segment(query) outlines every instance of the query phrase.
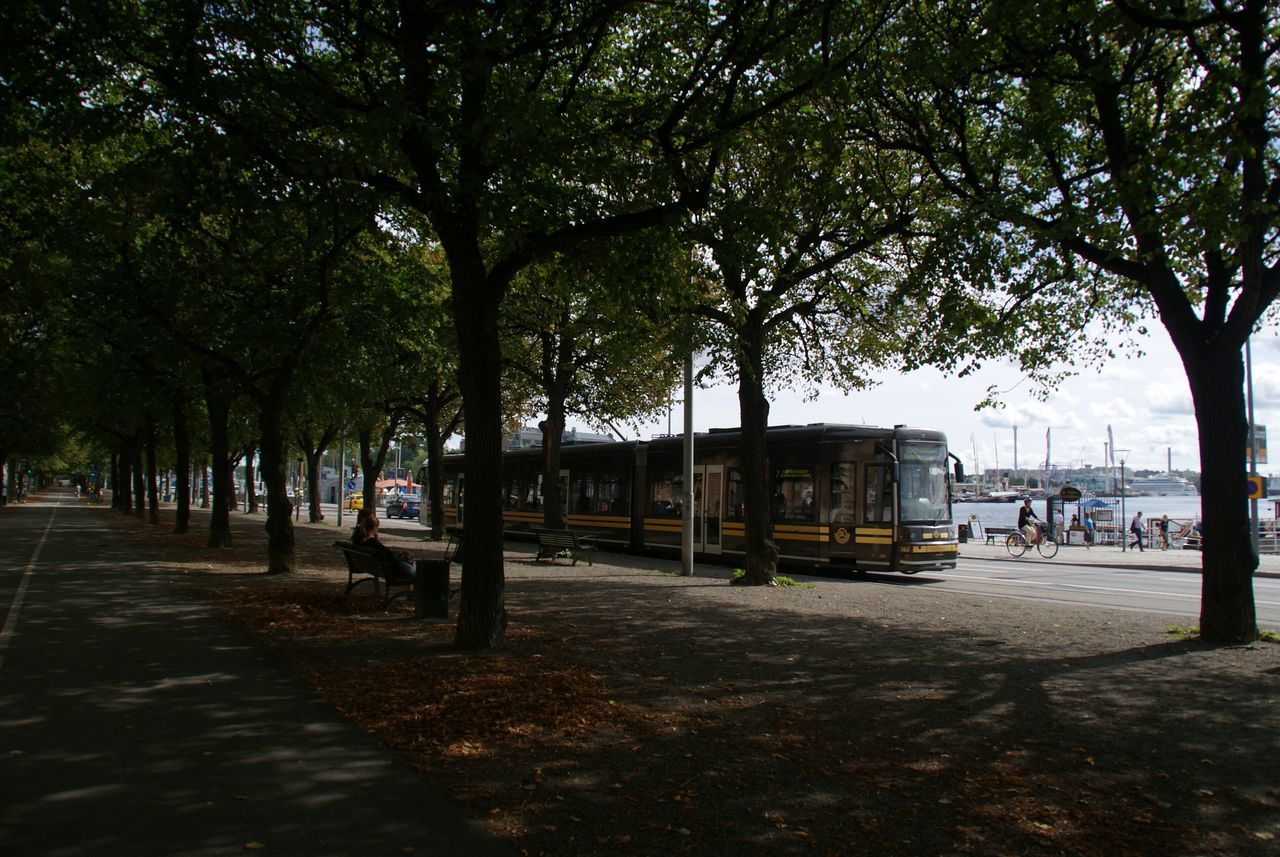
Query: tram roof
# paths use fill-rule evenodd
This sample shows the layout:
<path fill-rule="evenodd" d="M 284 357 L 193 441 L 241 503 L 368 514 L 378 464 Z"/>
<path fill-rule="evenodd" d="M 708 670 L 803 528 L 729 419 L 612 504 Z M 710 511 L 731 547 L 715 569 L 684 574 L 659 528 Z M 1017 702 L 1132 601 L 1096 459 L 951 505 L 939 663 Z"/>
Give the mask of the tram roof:
<path fill-rule="evenodd" d="M 825 443 L 872 439 L 883 439 L 891 437 L 908 440 L 945 441 L 945 435 L 937 430 L 898 426 L 893 428 L 850 424 L 815 423 L 804 425 L 769 426 L 766 437 L 770 442 Z M 741 440 L 742 428 L 714 428 L 704 433 L 694 433 L 695 447 L 699 445 L 716 447 L 736 444 Z M 656 447 L 683 443 L 683 435 L 652 439 L 648 444 Z"/>
<path fill-rule="evenodd" d="M 767 436 L 769 442 L 814 443 L 835 443 L 866 439 L 876 440 L 895 437 L 901 440 L 913 440 L 945 442 L 945 435 L 937 430 L 903 426 L 887 427 L 847 424 L 816 423 L 805 425 L 769 426 Z M 662 450 L 683 444 L 683 435 L 673 435 L 646 440 L 635 440 L 606 443 L 593 442 L 561 445 L 561 454 L 575 457 L 580 454 L 596 456 L 633 452 L 643 448 Z M 722 448 L 735 445 L 741 440 L 741 428 L 714 428 L 707 432 L 694 433 L 695 448 Z M 542 447 L 528 447 L 509 451 L 505 455 L 514 458 L 540 457 L 543 451 Z"/>

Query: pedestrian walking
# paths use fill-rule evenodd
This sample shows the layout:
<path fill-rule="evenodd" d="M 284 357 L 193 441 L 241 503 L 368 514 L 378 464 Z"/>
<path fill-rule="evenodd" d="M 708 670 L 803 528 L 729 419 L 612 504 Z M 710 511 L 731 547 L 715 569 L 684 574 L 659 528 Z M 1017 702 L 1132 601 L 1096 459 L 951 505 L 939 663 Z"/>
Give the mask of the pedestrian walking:
<path fill-rule="evenodd" d="M 1138 511 L 1132 519 L 1129 529 L 1134 538 L 1133 543 L 1129 545 L 1130 549 L 1136 546 L 1141 551 L 1145 550 L 1142 543 L 1143 528 L 1142 523 L 1142 512 Z"/>
<path fill-rule="evenodd" d="M 1169 518 L 1167 514 L 1164 514 L 1157 524 L 1158 529 L 1160 533 L 1162 544 L 1162 550 L 1167 550 L 1169 547 Z"/>
<path fill-rule="evenodd" d="M 1087 549 L 1091 549 L 1095 536 L 1095 526 L 1091 514 L 1085 513 L 1083 524 L 1084 530 L 1084 544 Z"/>

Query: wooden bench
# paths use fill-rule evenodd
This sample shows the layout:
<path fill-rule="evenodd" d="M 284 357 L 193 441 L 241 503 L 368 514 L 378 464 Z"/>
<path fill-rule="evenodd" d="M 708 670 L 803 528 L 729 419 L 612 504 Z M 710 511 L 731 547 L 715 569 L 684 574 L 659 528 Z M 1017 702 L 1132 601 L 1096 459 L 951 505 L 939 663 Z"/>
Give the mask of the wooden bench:
<path fill-rule="evenodd" d="M 379 551 L 344 541 L 335 541 L 334 545 L 342 551 L 346 560 L 349 574 L 348 582 L 344 595 L 349 595 L 356 585 L 373 580 L 376 595 L 385 585 L 385 595 L 382 607 L 385 611 L 392 600 L 402 595 L 407 596 L 412 590 L 414 582 L 412 578 L 406 578 L 401 575 L 397 560 L 392 556 Z M 392 586 L 403 588 L 400 592 L 393 594 Z"/>
<path fill-rule="evenodd" d="M 1009 536 L 1016 532 L 1016 527 L 984 527 L 985 538 L 986 544 L 1003 544 L 1007 538 Z"/>
<path fill-rule="evenodd" d="M 545 559 L 552 560 L 561 555 L 572 557 L 574 566 L 579 559 L 585 559 L 589 565 L 593 565 L 591 555 L 596 549 L 590 537 L 581 537 L 568 530 L 546 529 L 535 529 L 539 544 L 538 552 L 534 561 Z"/>

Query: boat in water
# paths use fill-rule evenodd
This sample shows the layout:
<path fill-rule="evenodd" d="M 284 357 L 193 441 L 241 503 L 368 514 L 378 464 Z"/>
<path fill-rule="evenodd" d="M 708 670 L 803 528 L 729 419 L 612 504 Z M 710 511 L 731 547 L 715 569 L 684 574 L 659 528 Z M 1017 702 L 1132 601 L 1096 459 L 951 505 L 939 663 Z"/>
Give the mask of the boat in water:
<path fill-rule="evenodd" d="M 1133 477 L 1129 482 L 1129 486 L 1133 495 L 1158 496 L 1198 496 L 1199 492 L 1194 484 L 1182 477 L 1175 476 L 1171 474 L 1166 474 L 1149 477 Z"/>

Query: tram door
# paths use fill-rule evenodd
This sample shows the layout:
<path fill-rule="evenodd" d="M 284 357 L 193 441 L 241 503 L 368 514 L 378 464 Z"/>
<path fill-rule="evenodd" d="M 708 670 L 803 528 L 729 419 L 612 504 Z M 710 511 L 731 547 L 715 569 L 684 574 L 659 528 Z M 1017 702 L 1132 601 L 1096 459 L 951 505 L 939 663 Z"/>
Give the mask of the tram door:
<path fill-rule="evenodd" d="M 562 516 L 562 520 L 565 526 L 568 526 L 569 513 L 570 509 L 570 471 L 566 469 L 561 469 L 559 476 L 560 497 Z"/>
<path fill-rule="evenodd" d="M 721 525 L 724 496 L 724 465 L 694 466 L 694 550 L 706 554 L 721 554 Z"/>
<path fill-rule="evenodd" d="M 464 508 L 464 493 L 465 477 L 463 473 L 459 473 L 457 477 L 457 494 L 456 498 L 457 506 L 457 526 L 464 526 L 463 514 Z"/>

